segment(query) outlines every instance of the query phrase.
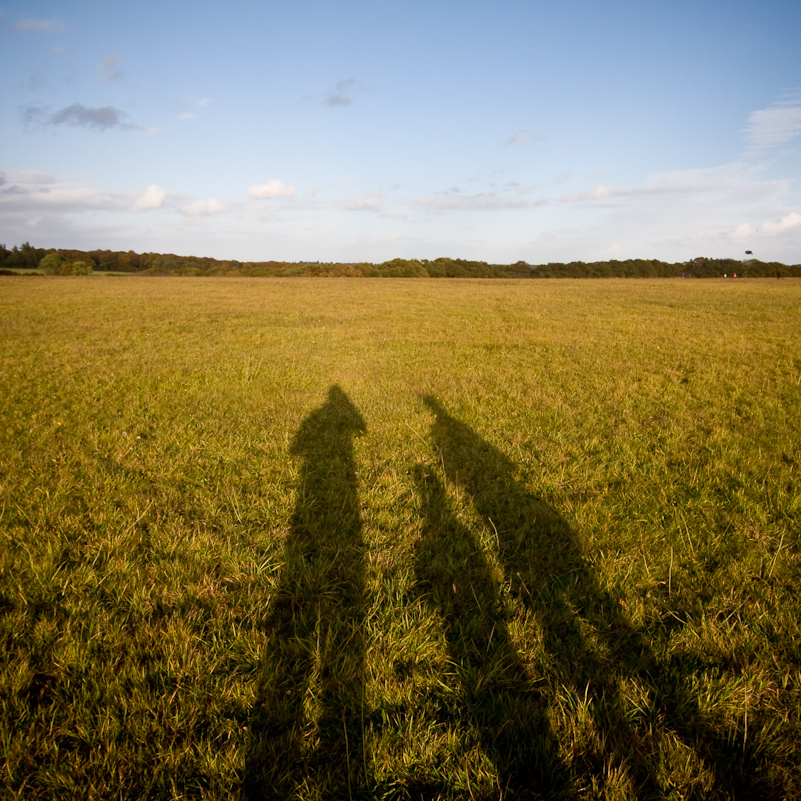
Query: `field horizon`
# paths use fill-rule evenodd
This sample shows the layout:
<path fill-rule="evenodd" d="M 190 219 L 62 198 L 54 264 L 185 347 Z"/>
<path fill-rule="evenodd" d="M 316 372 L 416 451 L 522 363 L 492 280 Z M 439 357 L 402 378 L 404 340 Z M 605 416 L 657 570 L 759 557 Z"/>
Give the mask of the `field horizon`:
<path fill-rule="evenodd" d="M 689 281 L 678 279 L 522 281 L 511 279 L 292 279 L 76 278 L 5 277 L 0 284 L 0 570 L 3 793 L 8 798 L 220 798 L 501 799 L 789 798 L 801 795 L 801 671 L 798 591 L 801 500 L 801 280 Z"/>

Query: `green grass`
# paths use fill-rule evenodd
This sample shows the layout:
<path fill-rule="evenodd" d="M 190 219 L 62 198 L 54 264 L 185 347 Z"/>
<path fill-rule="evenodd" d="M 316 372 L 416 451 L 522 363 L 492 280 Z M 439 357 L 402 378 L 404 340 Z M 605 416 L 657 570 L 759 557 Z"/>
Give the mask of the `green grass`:
<path fill-rule="evenodd" d="M 801 281 L 549 281 L 72 279 L 6 277 L 0 286 L 0 727 L 3 798 L 560 798 L 789 798 L 801 796 L 801 605 L 797 599 L 801 521 Z"/>

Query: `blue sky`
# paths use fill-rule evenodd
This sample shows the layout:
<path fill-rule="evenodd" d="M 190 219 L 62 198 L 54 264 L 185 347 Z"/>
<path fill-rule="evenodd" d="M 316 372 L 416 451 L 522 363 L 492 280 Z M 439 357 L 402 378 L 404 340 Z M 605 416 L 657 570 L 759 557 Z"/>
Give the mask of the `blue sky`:
<path fill-rule="evenodd" d="M 564 0 L 560 3 L 516 0 L 312 0 L 108 2 L 0 2 L 0 242 L 51 247 L 148 251 L 252 260 L 372 261 L 447 256 L 502 263 L 643 258 L 683 261 L 697 256 L 740 257 L 748 249 L 761 259 L 801 263 L 801 4 L 795 0 Z"/>

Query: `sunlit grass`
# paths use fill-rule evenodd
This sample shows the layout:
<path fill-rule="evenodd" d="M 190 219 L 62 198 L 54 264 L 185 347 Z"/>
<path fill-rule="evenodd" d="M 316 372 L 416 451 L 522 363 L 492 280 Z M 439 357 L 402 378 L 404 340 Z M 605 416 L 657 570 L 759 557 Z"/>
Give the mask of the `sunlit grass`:
<path fill-rule="evenodd" d="M 6 277 L 0 287 L 0 726 L 3 795 L 22 798 L 229 798 L 234 795 L 318 798 L 645 798 L 793 797 L 801 793 L 799 576 L 801 397 L 801 281 L 542 281 L 75 279 Z M 294 740 L 271 740 L 275 687 L 303 664 L 302 702 L 286 711 Z M 336 516 L 347 512 L 355 527 L 331 561 L 303 538 L 326 544 Z M 330 440 L 346 400 L 364 427 Z"/>

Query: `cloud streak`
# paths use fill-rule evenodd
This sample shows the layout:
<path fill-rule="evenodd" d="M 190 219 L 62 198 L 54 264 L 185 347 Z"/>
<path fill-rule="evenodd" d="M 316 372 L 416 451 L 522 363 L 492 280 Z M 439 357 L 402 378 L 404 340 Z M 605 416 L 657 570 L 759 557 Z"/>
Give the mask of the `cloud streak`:
<path fill-rule="evenodd" d="M 122 76 L 122 71 L 115 69 L 120 60 L 120 56 L 114 52 L 109 52 L 103 59 L 100 67 L 98 71 L 100 79 L 103 83 L 110 83 L 119 80 Z"/>
<path fill-rule="evenodd" d="M 679 170 L 651 175 L 645 184 L 637 186 L 614 186 L 607 184 L 599 184 L 589 190 L 561 195 L 555 200 L 562 204 L 603 207 L 615 207 L 644 202 L 684 203 L 693 202 L 709 202 L 711 197 L 724 198 L 736 197 L 744 201 L 772 197 L 786 190 L 788 182 L 758 180 L 756 176 L 758 172 L 757 168 L 741 163 L 734 163 L 712 168 Z"/>
<path fill-rule="evenodd" d="M 213 215 L 224 211 L 228 208 L 223 202 L 216 198 L 207 199 L 196 202 L 180 208 L 181 213 L 185 216 L 190 217 L 199 217 Z"/>
<path fill-rule="evenodd" d="M 507 146 L 513 145 L 526 146 L 531 140 L 531 132 L 527 129 L 520 129 L 513 134 L 507 142 Z"/>
<path fill-rule="evenodd" d="M 52 112 L 46 107 L 35 105 L 27 106 L 22 112 L 23 121 L 27 129 L 38 128 L 54 128 L 62 126 L 81 127 L 102 131 L 111 130 L 134 130 L 138 128 L 126 113 L 112 106 L 108 106 L 96 108 L 86 107 L 77 102 L 56 112 Z"/>
<path fill-rule="evenodd" d="M 44 19 L 22 18 L 13 28 L 18 31 L 32 31 L 61 32 L 67 29 L 64 23 L 55 18 Z"/>
<path fill-rule="evenodd" d="M 750 114 L 745 131 L 746 138 L 753 148 L 760 150 L 783 144 L 790 141 L 801 134 L 801 94 L 796 94 L 786 100 L 780 101 L 769 108 L 755 111 Z"/>
<path fill-rule="evenodd" d="M 736 227 L 732 236 L 737 239 L 773 238 L 787 233 L 794 232 L 801 227 L 801 213 L 797 212 L 791 212 L 777 221 L 767 221 L 760 226 L 756 226 L 749 224 L 742 224 Z"/>
<path fill-rule="evenodd" d="M 439 213 L 473 211 L 496 211 L 529 208 L 535 205 L 542 205 L 545 201 L 532 202 L 518 195 L 514 196 L 510 195 L 487 193 L 469 194 L 452 194 L 420 196 L 412 201 L 413 205 L 430 213 Z"/>
<path fill-rule="evenodd" d="M 356 211 L 381 212 L 384 205 L 384 196 L 380 193 L 368 193 L 360 197 L 340 201 L 338 207 L 347 211 Z"/>
<path fill-rule="evenodd" d="M 328 92 L 323 99 L 323 104 L 332 107 L 339 107 L 351 105 L 353 101 L 351 94 L 357 82 L 352 78 L 347 79 L 339 80 L 335 85 L 334 89 Z"/>
<path fill-rule="evenodd" d="M 0 186 L 0 209 L 10 217 L 14 215 L 34 215 L 47 212 L 69 214 L 92 211 L 126 211 L 156 206 L 137 205 L 147 202 L 155 203 L 157 187 L 152 187 L 141 197 L 131 193 L 108 191 L 58 179 L 45 173 L 22 171 L 14 171 L 0 175 L 3 182 Z"/>
<path fill-rule="evenodd" d="M 296 187 L 283 184 L 279 179 L 271 179 L 262 185 L 254 185 L 249 188 L 245 194 L 246 197 L 253 199 L 284 199 L 296 197 L 297 192 Z"/>
<path fill-rule="evenodd" d="M 543 229 L 530 244 L 538 250 L 537 261 L 564 260 L 563 254 L 568 248 L 572 258 L 594 259 L 604 257 L 649 257 L 679 260 L 712 253 L 730 254 L 757 241 L 774 241 L 771 258 L 794 258 L 780 253 L 792 253 L 794 241 L 801 247 L 801 215 L 797 208 L 788 207 L 783 200 L 790 186 L 788 181 L 763 179 L 760 169 L 746 163 L 729 163 L 710 168 L 694 169 L 652 174 L 642 185 L 624 186 L 600 183 L 588 191 L 557 196 L 549 201 L 546 217 L 555 225 Z"/>

